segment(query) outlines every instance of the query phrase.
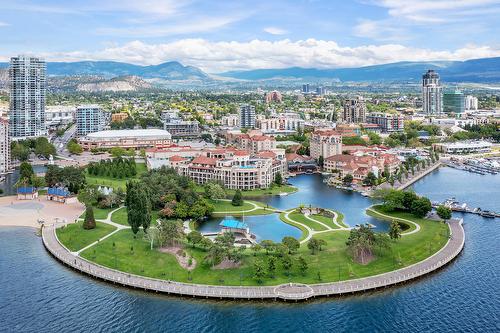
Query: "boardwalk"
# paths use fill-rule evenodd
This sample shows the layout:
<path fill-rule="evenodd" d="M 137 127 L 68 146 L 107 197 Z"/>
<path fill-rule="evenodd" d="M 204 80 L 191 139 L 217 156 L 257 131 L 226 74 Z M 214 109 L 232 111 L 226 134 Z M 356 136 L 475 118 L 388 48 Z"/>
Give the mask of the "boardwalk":
<path fill-rule="evenodd" d="M 56 258 L 65 264 L 81 272 L 96 278 L 121 285 L 156 292 L 194 297 L 229 299 L 260 299 L 303 300 L 315 297 L 340 295 L 376 289 L 401 283 L 420 277 L 445 265 L 454 259 L 463 249 L 465 237 L 461 221 L 454 220 L 449 223 L 452 236 L 444 247 L 434 255 L 416 264 L 394 271 L 374 276 L 352 280 L 338 282 L 306 285 L 297 283 L 274 286 L 249 287 L 243 286 L 217 286 L 182 283 L 143 277 L 118 271 L 95 264 L 73 254 L 60 243 L 55 233 L 56 225 L 45 226 L 42 231 L 42 238 L 45 248 Z"/>
<path fill-rule="evenodd" d="M 433 165 L 425 170 L 421 171 L 411 178 L 407 180 L 396 189 L 400 190 L 403 190 L 422 178 L 428 174 L 439 168 L 442 164 L 439 161 Z"/>

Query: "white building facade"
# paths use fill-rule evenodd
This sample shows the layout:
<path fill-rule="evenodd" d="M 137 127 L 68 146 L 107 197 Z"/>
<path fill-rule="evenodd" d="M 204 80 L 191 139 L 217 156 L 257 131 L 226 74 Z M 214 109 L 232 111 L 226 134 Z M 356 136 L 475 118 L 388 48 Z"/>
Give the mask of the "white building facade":
<path fill-rule="evenodd" d="M 45 117 L 46 79 L 46 62 L 36 57 L 19 56 L 10 58 L 9 77 L 10 103 L 9 117 L 10 125 L 10 135 L 12 139 L 21 139 L 32 138 L 46 135 Z"/>
<path fill-rule="evenodd" d="M 422 76 L 422 92 L 423 112 L 427 115 L 431 116 L 434 115 L 440 115 L 443 111 L 443 93 L 439 75 L 433 70 L 429 70 Z"/>
<path fill-rule="evenodd" d="M 0 175 L 4 174 L 10 171 L 11 161 L 10 145 L 9 128 L 9 122 L 8 118 L 0 116 Z"/>

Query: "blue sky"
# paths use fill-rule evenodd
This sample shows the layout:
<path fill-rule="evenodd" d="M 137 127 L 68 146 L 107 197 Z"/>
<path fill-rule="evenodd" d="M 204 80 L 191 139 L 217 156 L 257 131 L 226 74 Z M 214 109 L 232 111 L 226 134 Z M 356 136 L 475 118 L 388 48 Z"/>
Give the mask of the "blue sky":
<path fill-rule="evenodd" d="M 500 0 L 333 0 L 329 1 L 311 0 L 226 1 L 124 0 L 48 0 L 44 1 L 26 0 L 0 0 L 0 59 L 5 60 L 12 55 L 23 53 L 39 55 L 49 60 L 71 61 L 84 59 L 125 61 L 141 64 L 153 64 L 165 61 L 176 60 L 213 72 L 235 69 L 270 68 L 295 66 L 328 68 L 359 66 L 405 60 L 459 60 L 500 55 L 500 22 Z"/>

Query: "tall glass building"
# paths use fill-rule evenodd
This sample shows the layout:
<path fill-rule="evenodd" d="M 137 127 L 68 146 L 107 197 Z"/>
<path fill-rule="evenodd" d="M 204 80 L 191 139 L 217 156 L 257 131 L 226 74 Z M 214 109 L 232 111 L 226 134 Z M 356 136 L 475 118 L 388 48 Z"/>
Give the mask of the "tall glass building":
<path fill-rule="evenodd" d="M 445 92 L 443 95 L 443 104 L 444 112 L 447 113 L 458 113 L 456 114 L 463 113 L 465 110 L 465 98 L 464 94 L 460 91 L 456 90 L 452 92 Z"/>
<path fill-rule="evenodd" d="M 423 112 L 428 115 L 438 115 L 443 112 L 442 87 L 440 84 L 440 78 L 438 73 L 433 70 L 429 70 L 422 76 L 422 90 Z"/>
<path fill-rule="evenodd" d="M 23 56 L 11 57 L 9 71 L 10 104 L 9 117 L 10 123 L 9 130 L 12 139 L 22 139 L 41 136 L 46 134 L 45 117 L 46 74 L 46 62 L 38 58 Z"/>

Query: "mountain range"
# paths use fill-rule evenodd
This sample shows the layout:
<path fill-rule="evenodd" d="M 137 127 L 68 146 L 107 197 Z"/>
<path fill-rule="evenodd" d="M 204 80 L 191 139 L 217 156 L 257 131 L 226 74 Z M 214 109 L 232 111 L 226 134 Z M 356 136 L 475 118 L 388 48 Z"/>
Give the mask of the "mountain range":
<path fill-rule="evenodd" d="M 114 78 L 131 76 L 143 79 L 153 79 L 152 82 L 187 81 L 200 82 L 234 80 L 251 81 L 274 80 L 323 80 L 381 82 L 419 82 L 424 72 L 429 69 L 435 69 L 440 75 L 442 80 L 446 82 L 461 82 L 496 83 L 500 82 L 500 57 L 457 61 L 403 62 L 352 68 L 325 69 L 296 67 L 277 69 L 260 69 L 241 71 L 229 71 L 212 76 L 196 67 L 183 65 L 175 60 L 155 65 L 144 66 L 120 62 L 110 61 L 51 62 L 47 62 L 47 71 L 49 76 L 99 76 L 107 80 Z M 7 68 L 9 63 L 0 63 L 0 70 Z"/>
<path fill-rule="evenodd" d="M 135 76 L 147 79 L 182 80 L 209 80 L 210 76 L 194 66 L 185 66 L 176 61 L 172 61 L 154 65 L 144 66 L 120 62 L 108 61 L 81 61 L 79 62 L 47 62 L 47 74 L 50 76 L 75 76 L 86 75 L 101 76 L 108 79 L 115 77 L 126 76 Z M 8 63 L 0 63 L 0 68 L 8 67 Z"/>
<path fill-rule="evenodd" d="M 500 57 L 494 58 L 486 58 L 463 61 L 443 61 L 421 62 L 402 62 L 353 68 L 325 69 L 307 68 L 295 67 L 279 69 L 261 69 L 242 71 L 232 71 L 220 73 L 219 76 L 243 80 L 297 79 L 336 79 L 342 81 L 417 81 L 421 80 L 422 74 L 429 69 L 435 69 L 440 74 L 442 81 L 453 82 L 500 82 Z"/>

